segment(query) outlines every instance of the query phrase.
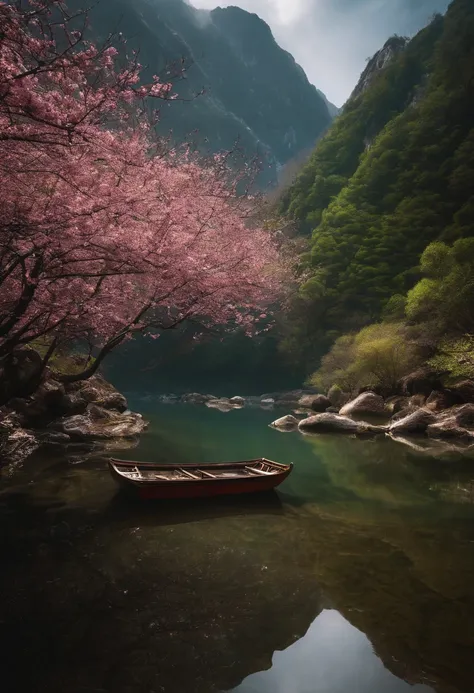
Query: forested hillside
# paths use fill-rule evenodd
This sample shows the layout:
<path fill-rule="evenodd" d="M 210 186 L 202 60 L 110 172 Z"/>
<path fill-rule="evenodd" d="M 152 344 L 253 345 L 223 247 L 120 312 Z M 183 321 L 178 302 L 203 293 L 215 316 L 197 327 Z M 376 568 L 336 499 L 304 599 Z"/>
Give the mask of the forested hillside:
<path fill-rule="evenodd" d="M 448 255 L 454 242 L 474 235 L 474 4 L 469 0 L 454 0 L 445 16 L 436 16 L 428 26 L 411 40 L 394 36 L 369 64 L 351 98 L 281 202 L 281 210 L 295 219 L 301 232 L 311 235 L 308 254 L 302 260 L 300 294 L 294 305 L 286 347 L 308 365 L 315 365 L 338 336 L 382 319 L 414 320 L 412 293 L 412 314 L 405 314 L 406 295 L 421 277 L 420 256 L 431 242 L 440 241 L 446 243 L 437 250 Z M 417 288 L 418 297 L 428 290 L 426 281 L 433 281 L 433 267 L 426 260 L 427 278 Z M 462 262 L 469 245 L 458 245 L 457 260 Z M 463 286 L 469 285 L 467 269 Z M 472 290 L 465 300 L 473 302 Z"/>

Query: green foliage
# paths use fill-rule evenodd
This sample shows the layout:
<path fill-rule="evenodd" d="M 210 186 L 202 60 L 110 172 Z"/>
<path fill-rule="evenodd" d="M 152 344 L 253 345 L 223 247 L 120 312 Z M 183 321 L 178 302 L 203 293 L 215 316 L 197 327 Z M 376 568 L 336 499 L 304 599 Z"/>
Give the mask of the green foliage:
<path fill-rule="evenodd" d="M 384 322 L 401 322 L 405 317 L 407 300 L 406 296 L 399 294 L 394 294 L 389 300 L 385 306 L 382 315 Z"/>
<path fill-rule="evenodd" d="M 292 187 L 282 199 L 281 209 L 300 221 L 305 229 L 309 231 L 319 223 L 324 210 L 343 188 L 357 169 L 362 155 L 371 141 L 390 120 L 405 109 L 407 94 L 414 89 L 426 72 L 432 56 L 433 45 L 442 30 L 442 19 L 438 17 L 431 26 L 417 36 L 395 63 L 389 65 L 370 88 L 347 103 L 342 113 L 319 144 Z"/>
<path fill-rule="evenodd" d="M 427 276 L 417 283 L 413 289 L 408 292 L 406 308 L 406 314 L 409 320 L 420 323 L 434 323 L 441 334 L 459 335 L 474 332 L 474 238 L 457 240 L 451 248 L 440 242 L 430 244 L 422 255 L 420 266 Z"/>
<path fill-rule="evenodd" d="M 77 351 L 56 350 L 48 362 L 48 367 L 53 374 L 72 375 L 82 372 L 87 367 L 91 366 L 95 360 L 93 356 Z M 50 340 L 44 338 L 35 340 L 28 346 L 44 358 L 51 343 Z"/>
<path fill-rule="evenodd" d="M 366 327 L 354 335 L 346 335 L 338 338 L 330 351 L 322 360 L 321 367 L 311 378 L 311 383 L 317 386 L 327 388 L 334 384 L 353 395 L 359 388 L 367 386 L 378 387 L 387 393 L 393 392 L 400 378 L 421 362 L 416 346 L 408 340 L 404 325 L 399 323 L 380 323 Z"/>
<path fill-rule="evenodd" d="M 308 350 L 301 346 L 304 338 L 310 346 L 314 361 L 334 338 L 380 320 L 401 320 L 403 312 L 403 297 L 409 290 L 407 312 L 411 320 L 419 320 L 450 292 L 454 293 L 445 312 L 449 323 L 448 314 L 462 305 L 465 314 L 470 286 L 461 288 L 469 272 L 456 258 L 474 252 L 470 242 L 474 232 L 474 80 L 474 4 L 465 0 L 454 0 L 445 17 L 438 16 L 405 47 L 387 66 L 372 77 L 368 88 L 350 99 L 282 201 L 281 208 L 299 221 L 302 232 L 312 231 L 310 258 L 307 262 L 307 276 L 290 322 L 297 338 L 292 342 L 290 335 L 286 341 L 299 344 L 299 354 L 305 358 Z M 471 318 L 463 313 L 461 323 Z M 421 274 L 426 276 L 418 285 Z M 442 294 L 439 282 L 443 278 Z"/>
<path fill-rule="evenodd" d="M 355 339 L 354 335 L 345 335 L 338 338 L 335 342 L 331 350 L 322 359 L 320 369 L 310 377 L 309 383 L 327 392 L 334 385 L 351 394 L 355 392 L 360 383 L 359 374 L 354 370 L 355 352 Z"/>
<path fill-rule="evenodd" d="M 454 340 L 444 339 L 439 346 L 437 355 L 429 361 L 430 365 L 442 372 L 447 370 L 453 378 L 474 378 L 474 335 L 469 335 L 460 339 Z"/>
<path fill-rule="evenodd" d="M 423 253 L 420 260 L 420 269 L 427 277 L 431 277 L 433 279 L 442 279 L 448 275 L 452 267 L 452 256 L 450 248 L 445 243 L 439 242 L 432 242 Z"/>
<path fill-rule="evenodd" d="M 393 391 L 401 377 L 418 365 L 419 361 L 416 346 L 407 339 L 407 335 L 403 325 L 395 323 L 383 323 L 371 325 L 365 328 L 355 338 L 356 350 L 356 363 L 361 373 L 370 379 L 371 383 L 379 386 L 387 392 Z"/>

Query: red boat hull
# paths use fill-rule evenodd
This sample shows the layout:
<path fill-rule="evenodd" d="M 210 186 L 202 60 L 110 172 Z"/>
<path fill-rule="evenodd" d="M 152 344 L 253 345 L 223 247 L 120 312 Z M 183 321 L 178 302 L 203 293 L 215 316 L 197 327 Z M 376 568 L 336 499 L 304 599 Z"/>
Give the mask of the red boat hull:
<path fill-rule="evenodd" d="M 279 473 L 266 476 L 254 476 L 245 478 L 214 479 L 209 483 L 204 483 L 200 480 L 176 483 L 164 482 L 148 482 L 144 481 L 136 482 L 126 479 L 115 470 L 113 465 L 109 465 L 112 474 L 121 487 L 128 492 L 142 499 L 185 499 L 245 494 L 269 491 L 275 488 L 283 482 L 291 472 L 291 466 L 285 468 Z"/>
<path fill-rule="evenodd" d="M 142 486 L 137 489 L 139 497 L 145 499 L 177 499 L 207 497 L 211 497 L 268 491 L 273 489 L 281 483 L 288 475 L 288 473 L 277 478 L 269 478 L 246 480 L 224 481 L 216 481 L 215 483 L 204 486 L 198 482 L 187 482 L 183 484 L 170 485 L 170 484 Z"/>

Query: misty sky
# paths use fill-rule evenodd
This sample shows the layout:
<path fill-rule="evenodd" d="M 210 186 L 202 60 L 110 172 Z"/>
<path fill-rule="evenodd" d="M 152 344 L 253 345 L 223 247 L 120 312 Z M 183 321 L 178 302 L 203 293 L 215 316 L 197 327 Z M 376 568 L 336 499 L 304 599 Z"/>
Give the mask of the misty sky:
<path fill-rule="evenodd" d="M 365 66 L 366 58 L 374 54 L 391 34 L 411 35 L 426 24 L 435 12 L 445 12 L 450 0 L 219 0 L 189 0 L 196 7 L 211 9 L 217 6 L 237 5 L 262 17 L 271 27 L 274 35 L 280 45 L 292 53 L 295 58 L 304 68 L 311 82 L 324 92 L 332 103 L 341 106 L 350 94 Z"/>

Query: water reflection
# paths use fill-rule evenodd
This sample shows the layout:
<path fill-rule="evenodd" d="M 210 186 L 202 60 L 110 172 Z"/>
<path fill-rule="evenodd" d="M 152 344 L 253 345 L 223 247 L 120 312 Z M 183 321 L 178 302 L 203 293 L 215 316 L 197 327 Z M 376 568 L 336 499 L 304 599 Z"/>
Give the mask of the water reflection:
<path fill-rule="evenodd" d="M 136 504 L 119 495 L 102 458 L 43 458 L 5 481 L 0 496 L 0 592 L 9 597 L 0 603 L 0 630 L 4 631 L 2 679 L 13 678 L 7 692 L 62 693 L 208 693 L 234 689 L 242 693 L 405 693 L 406 683 L 430 685 L 437 693 L 470 693 L 474 688 L 472 653 L 474 649 L 474 508 L 469 501 L 474 477 L 472 469 L 452 459 L 449 464 L 413 456 L 410 449 L 388 440 L 362 441 L 344 437 L 305 438 L 297 434 L 282 436 L 268 427 L 273 412 L 241 411 L 226 415 L 203 408 L 163 408 L 155 413 L 156 422 L 135 453 L 142 459 L 217 460 L 266 456 L 296 464 L 294 471 L 276 495 L 182 503 Z"/>
<path fill-rule="evenodd" d="M 348 622 L 336 610 L 323 610 L 312 624 L 304 637 L 282 652 L 275 652 L 270 670 L 248 676 L 237 688 L 233 689 L 233 693 L 349 693 L 429 693 L 434 690 L 424 685 L 411 686 L 390 673 L 375 654 L 367 637 Z"/>

